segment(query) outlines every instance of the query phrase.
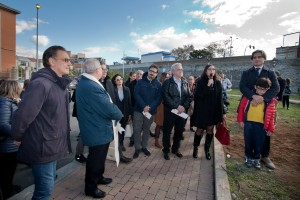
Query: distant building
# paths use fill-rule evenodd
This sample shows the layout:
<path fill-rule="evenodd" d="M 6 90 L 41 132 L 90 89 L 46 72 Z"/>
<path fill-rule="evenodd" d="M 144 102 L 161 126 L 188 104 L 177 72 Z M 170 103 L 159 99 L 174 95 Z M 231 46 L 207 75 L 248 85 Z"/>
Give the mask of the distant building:
<path fill-rule="evenodd" d="M 125 64 L 136 64 L 140 62 L 140 58 L 136 57 L 126 56 L 121 59 L 123 60 L 127 63 Z"/>
<path fill-rule="evenodd" d="M 16 56 L 16 64 L 18 71 L 18 79 L 23 79 L 21 80 L 29 79 L 31 78 L 31 74 L 34 70 L 35 72 L 36 62 L 36 58 L 32 58 L 21 56 Z M 39 69 L 43 68 L 42 60 L 40 58 L 38 61 L 38 67 Z"/>
<path fill-rule="evenodd" d="M 300 58 L 300 47 L 299 45 L 297 46 L 292 46 L 280 47 L 276 48 L 276 59 L 280 60 L 285 59 L 293 59 Z"/>
<path fill-rule="evenodd" d="M 16 10 L 5 5 L 1 3 L 0 4 L 0 78 L 3 79 L 17 79 L 18 75 L 17 76 L 18 72 L 16 66 L 16 15 L 21 13 L 20 11 Z"/>
<path fill-rule="evenodd" d="M 176 56 L 174 56 L 171 52 L 161 51 L 159 52 L 155 52 L 141 55 L 141 63 L 153 62 L 168 61 L 174 61 L 176 60 Z"/>

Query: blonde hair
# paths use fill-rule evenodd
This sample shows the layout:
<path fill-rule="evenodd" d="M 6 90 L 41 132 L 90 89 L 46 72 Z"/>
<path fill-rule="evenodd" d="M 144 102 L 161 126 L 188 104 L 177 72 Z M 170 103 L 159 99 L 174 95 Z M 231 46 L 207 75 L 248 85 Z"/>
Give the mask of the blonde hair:
<path fill-rule="evenodd" d="M 0 88 L 0 96 L 6 97 L 13 100 L 14 99 L 19 98 L 21 91 L 22 90 L 20 85 L 17 81 L 13 80 L 5 80 L 1 83 Z"/>

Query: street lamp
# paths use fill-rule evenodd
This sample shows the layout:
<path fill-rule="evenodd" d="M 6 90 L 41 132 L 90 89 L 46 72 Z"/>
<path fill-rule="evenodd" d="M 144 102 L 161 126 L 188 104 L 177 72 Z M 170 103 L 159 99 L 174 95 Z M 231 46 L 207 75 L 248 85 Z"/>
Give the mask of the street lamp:
<path fill-rule="evenodd" d="M 273 70 L 275 73 L 275 68 L 278 62 L 278 61 L 275 57 L 272 59 Z"/>
<path fill-rule="evenodd" d="M 36 32 L 36 71 L 38 71 L 38 10 L 40 9 L 40 5 L 38 4 L 36 4 L 37 14 L 37 20 L 36 24 L 37 22 L 36 27 L 37 25 Z"/>
<path fill-rule="evenodd" d="M 230 48 L 229 56 L 231 56 L 232 48 L 233 48 L 232 43 L 233 42 L 232 39 L 233 39 L 231 35 L 230 38 L 230 45 L 229 50 Z M 238 39 L 237 37 L 236 39 Z"/>
<path fill-rule="evenodd" d="M 209 55 L 206 57 L 207 61 L 207 65 L 211 64 L 210 63 L 211 57 Z"/>
<path fill-rule="evenodd" d="M 249 47 L 250 49 L 252 48 L 255 49 L 255 46 L 250 45 L 248 46 L 246 46 L 244 53 L 244 55 L 245 57 L 246 49 Z"/>

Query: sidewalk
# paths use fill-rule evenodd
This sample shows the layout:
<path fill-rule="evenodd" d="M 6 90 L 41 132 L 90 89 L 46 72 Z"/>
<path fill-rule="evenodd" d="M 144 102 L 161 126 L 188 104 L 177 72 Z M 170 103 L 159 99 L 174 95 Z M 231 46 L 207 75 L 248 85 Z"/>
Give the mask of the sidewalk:
<path fill-rule="evenodd" d="M 206 160 L 204 153 L 204 138 L 201 142 L 199 149 L 199 159 L 192 158 L 194 132 L 187 131 L 183 133 L 185 138 L 179 151 L 183 154 L 183 158 L 179 159 L 174 154 L 170 154 L 171 159 L 168 161 L 164 160 L 162 151 L 154 146 L 154 138 L 149 137 L 149 149 L 152 154 L 147 158 L 142 152 L 138 159 L 134 159 L 130 164 L 125 164 L 121 163 L 117 169 L 115 162 L 108 160 L 106 162 L 106 168 L 104 176 L 113 178 L 113 182 L 108 186 L 98 185 L 100 189 L 106 192 L 105 200 L 112 199 L 126 199 L 130 200 L 135 199 L 177 199 L 181 200 L 185 199 L 189 199 L 193 200 L 198 199 L 208 200 L 219 199 L 229 199 L 222 196 L 215 195 L 215 183 L 218 189 L 218 181 L 215 182 L 214 156 L 210 161 Z M 84 187 L 85 165 L 74 161 L 61 169 L 57 170 L 58 178 L 56 181 L 52 199 L 58 200 L 69 199 L 94 199 L 84 195 Z M 34 186 L 30 186 L 18 194 L 9 199 L 13 200 L 31 199 Z M 134 151 L 134 147 L 128 148 L 128 139 L 126 139 L 126 150 L 125 155 L 132 157 Z M 217 173 L 216 177 L 220 178 L 222 182 L 221 186 L 228 184 L 227 176 L 221 175 Z M 219 147 L 217 151 L 220 156 L 224 158 L 223 150 Z M 212 143 L 211 152 L 214 155 L 214 143 Z M 217 166 L 225 165 L 221 163 Z"/>

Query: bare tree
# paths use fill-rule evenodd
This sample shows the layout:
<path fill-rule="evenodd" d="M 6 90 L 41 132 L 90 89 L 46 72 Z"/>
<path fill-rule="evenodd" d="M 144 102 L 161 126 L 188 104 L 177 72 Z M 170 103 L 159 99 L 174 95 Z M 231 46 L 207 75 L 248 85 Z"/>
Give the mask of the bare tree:
<path fill-rule="evenodd" d="M 184 45 L 183 47 L 179 47 L 172 50 L 172 53 L 176 56 L 176 60 L 189 60 L 190 58 L 190 54 L 193 50 L 194 52 L 194 46 L 192 45 Z"/>

